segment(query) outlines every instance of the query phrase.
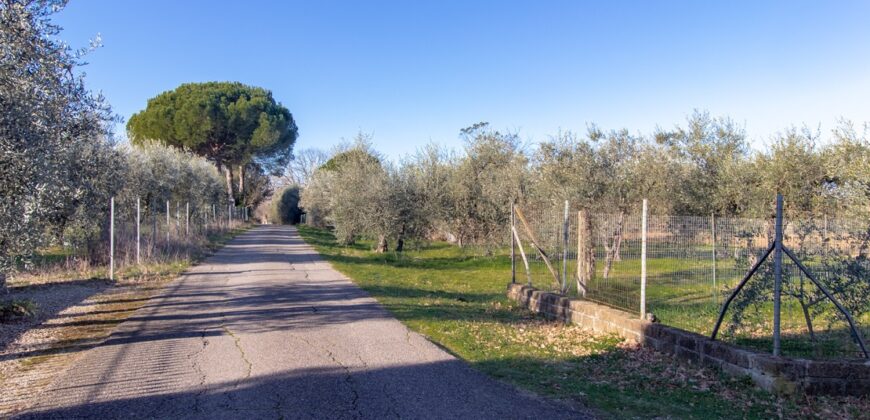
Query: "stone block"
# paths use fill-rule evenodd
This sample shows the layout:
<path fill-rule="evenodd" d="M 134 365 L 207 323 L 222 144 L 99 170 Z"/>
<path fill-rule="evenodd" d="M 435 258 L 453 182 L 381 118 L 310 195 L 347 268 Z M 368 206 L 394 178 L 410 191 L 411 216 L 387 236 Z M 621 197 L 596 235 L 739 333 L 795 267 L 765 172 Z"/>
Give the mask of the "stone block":
<path fill-rule="evenodd" d="M 674 348 L 674 354 L 679 358 L 692 363 L 700 363 L 700 354 L 694 351 L 689 350 L 684 347 L 678 346 Z"/>
<path fill-rule="evenodd" d="M 865 379 L 870 379 L 870 367 L 864 363 L 860 362 L 844 361 L 807 361 L 807 376 L 815 378 L 842 378 Z"/>
<path fill-rule="evenodd" d="M 818 395 L 842 395 L 846 393 L 846 381 L 840 379 L 818 378 L 808 378 L 808 380 L 803 383 L 803 391 L 807 393 Z"/>
<path fill-rule="evenodd" d="M 748 368 L 752 367 L 752 353 L 735 347 L 726 343 L 710 340 L 703 340 L 701 345 L 702 351 L 706 356 L 718 359 L 731 364 L 739 366 L 743 368 Z"/>

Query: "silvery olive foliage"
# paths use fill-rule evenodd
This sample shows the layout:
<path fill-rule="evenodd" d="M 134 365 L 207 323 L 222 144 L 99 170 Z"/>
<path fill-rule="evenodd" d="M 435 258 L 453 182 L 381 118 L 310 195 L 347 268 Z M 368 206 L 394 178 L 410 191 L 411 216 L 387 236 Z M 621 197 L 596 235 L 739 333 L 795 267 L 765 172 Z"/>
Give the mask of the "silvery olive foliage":
<path fill-rule="evenodd" d="M 106 206 L 103 199 L 121 187 L 119 178 L 103 165 L 119 158 L 112 146 L 110 127 L 113 117 L 103 98 L 87 90 L 82 76 L 75 72 L 85 51 L 76 51 L 57 39 L 60 29 L 49 21 L 51 14 L 62 8 L 65 1 L 5 1 L 0 4 L 0 272 L 8 272 L 17 262 L 26 260 L 33 250 L 67 227 L 70 221 L 88 212 L 87 206 Z"/>
<path fill-rule="evenodd" d="M 457 157 L 435 146 L 430 146 L 398 165 L 386 162 L 371 148 L 369 136 L 360 135 L 354 145 L 337 150 L 329 160 L 315 171 L 302 192 L 301 205 L 306 212 L 306 220 L 310 225 L 334 227 L 337 239 L 349 245 L 359 238 L 376 239 L 376 249 L 383 252 L 391 248 L 401 251 L 408 244 L 446 236 L 462 244 L 489 245 L 504 240 L 504 227 L 510 218 L 510 202 L 521 193 L 527 163 L 516 136 L 489 130 L 487 124 L 479 124 L 462 131 L 466 141 L 464 155 Z"/>
<path fill-rule="evenodd" d="M 308 210 L 307 222 L 317 225 L 329 225 L 335 228 L 337 238 L 345 244 L 352 244 L 360 237 L 383 236 L 383 220 L 389 176 L 379 157 L 371 150 L 368 136 L 360 134 L 353 145 L 341 148 L 328 161 L 315 171 L 301 197 L 302 206 Z"/>
<path fill-rule="evenodd" d="M 146 143 L 135 147 L 128 146 L 121 149 L 124 153 L 127 167 L 124 186 L 116 200 L 125 203 L 134 203 L 137 198 L 141 199 L 143 208 L 153 208 L 160 211 L 167 201 L 189 203 L 192 208 L 209 208 L 214 204 L 228 205 L 223 189 L 223 178 L 214 165 L 204 158 L 173 148 L 156 143 Z"/>
<path fill-rule="evenodd" d="M 42 246 L 59 245 L 75 249 L 77 254 L 99 262 L 105 258 L 110 198 L 115 196 L 117 213 L 134 212 L 136 200 L 141 198 L 145 210 L 169 200 L 207 206 L 222 200 L 223 180 L 213 164 L 191 154 L 146 142 L 136 148 L 116 145 L 110 128 L 117 120 L 102 97 L 85 88 L 83 76 L 76 71 L 86 50 L 76 51 L 56 39 L 61 29 L 50 23 L 50 16 L 65 5 L 63 1 L 0 1 L 0 276 L 25 266 L 36 249 Z"/>

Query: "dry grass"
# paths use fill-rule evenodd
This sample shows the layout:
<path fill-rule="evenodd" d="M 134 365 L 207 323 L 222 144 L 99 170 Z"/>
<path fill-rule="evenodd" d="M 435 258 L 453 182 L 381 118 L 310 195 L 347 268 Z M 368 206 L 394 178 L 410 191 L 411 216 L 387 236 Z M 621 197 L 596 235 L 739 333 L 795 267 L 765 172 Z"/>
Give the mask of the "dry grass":
<path fill-rule="evenodd" d="M 37 315 L 0 325 L 0 380 L 5 391 L 0 396 L 0 418 L 25 409 L 34 396 L 47 386 L 55 376 L 87 350 L 98 345 L 110 335 L 114 329 L 191 265 L 248 227 L 243 227 L 219 236 L 214 236 L 202 252 L 192 258 L 180 258 L 173 261 L 155 262 L 139 266 L 131 265 L 118 270 L 115 283 L 105 279 L 106 268 L 56 266 L 52 269 L 33 270 L 10 281 L 8 298 L 29 299 L 36 304 Z"/>

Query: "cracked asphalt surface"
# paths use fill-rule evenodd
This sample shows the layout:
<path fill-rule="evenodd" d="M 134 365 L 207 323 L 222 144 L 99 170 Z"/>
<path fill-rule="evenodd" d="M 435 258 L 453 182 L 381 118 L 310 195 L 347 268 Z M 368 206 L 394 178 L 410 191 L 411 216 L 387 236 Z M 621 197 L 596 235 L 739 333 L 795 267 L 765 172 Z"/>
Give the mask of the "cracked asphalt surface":
<path fill-rule="evenodd" d="M 105 343 L 88 351 L 55 379 L 22 418 L 372 418 L 585 418 L 588 414 L 517 390 L 481 374 L 401 324 L 367 294 L 335 270 L 302 241 L 294 228 L 285 226 L 260 226 L 239 236 L 213 256 L 181 277 L 117 328 Z"/>

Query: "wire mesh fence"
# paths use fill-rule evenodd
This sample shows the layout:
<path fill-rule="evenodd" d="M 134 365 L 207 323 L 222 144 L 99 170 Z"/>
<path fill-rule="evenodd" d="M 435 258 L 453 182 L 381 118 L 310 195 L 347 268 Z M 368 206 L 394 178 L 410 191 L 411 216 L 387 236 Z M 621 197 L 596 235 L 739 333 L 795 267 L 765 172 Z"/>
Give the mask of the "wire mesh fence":
<path fill-rule="evenodd" d="M 230 203 L 210 202 L 195 199 L 188 201 L 123 196 L 111 198 L 103 207 L 92 208 L 88 223 L 68 224 L 52 245 L 40 251 L 31 264 L 23 265 L 19 270 L 22 274 L 84 272 L 107 277 L 113 279 L 118 271 L 141 264 L 155 263 L 162 264 L 189 258 L 203 253 L 214 238 L 242 225 L 248 218 L 248 210 L 242 207 L 237 207 Z"/>
<path fill-rule="evenodd" d="M 207 244 L 210 237 L 237 228 L 248 219 L 247 209 L 230 203 L 170 200 L 143 200 L 138 197 L 113 198 L 107 217 L 109 221 L 107 254 L 109 261 L 109 277 L 112 278 L 114 269 L 144 262 L 159 262 L 189 257 Z"/>
<path fill-rule="evenodd" d="M 527 282 L 539 289 L 577 296 L 640 315 L 643 306 L 658 322 L 706 335 L 711 333 L 723 303 L 773 240 L 775 220 L 695 216 L 647 215 L 645 261 L 643 265 L 643 215 L 640 210 L 611 214 L 587 214 L 574 207 L 566 213 L 555 206 L 524 213 L 528 228 L 519 220 L 515 222 L 517 250 L 522 247 L 529 263 L 528 279 L 520 253 L 516 252 L 516 282 Z M 870 265 L 867 260 L 868 242 L 868 222 L 823 217 L 819 219 L 787 221 L 784 225 L 784 243 L 819 279 L 853 316 L 861 333 L 870 337 Z M 782 354 L 805 357 L 863 357 L 842 314 L 792 261 L 783 258 L 782 313 Z M 758 273 L 736 297 L 725 318 L 726 322 L 719 339 L 770 351 L 773 307 L 773 263 L 766 260 Z M 534 235 L 543 252 L 539 252 L 531 241 Z M 557 272 L 553 273 L 545 262 L 546 258 Z M 641 274 L 644 267 L 646 272 L 645 282 Z"/>

